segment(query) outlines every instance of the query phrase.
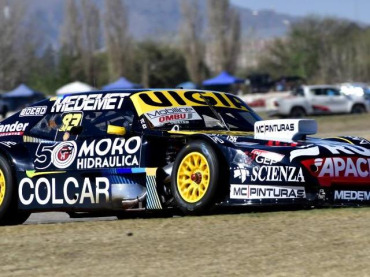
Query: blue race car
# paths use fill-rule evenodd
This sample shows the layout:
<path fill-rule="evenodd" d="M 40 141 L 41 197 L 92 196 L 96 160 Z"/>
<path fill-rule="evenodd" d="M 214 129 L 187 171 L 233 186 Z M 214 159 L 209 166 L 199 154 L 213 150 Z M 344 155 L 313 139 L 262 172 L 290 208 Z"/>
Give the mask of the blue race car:
<path fill-rule="evenodd" d="M 240 99 L 233 95 L 219 92 L 196 90 L 136 90 L 98 91 L 54 97 L 37 103 L 18 112 L 0 123 L 0 224 L 19 224 L 25 221 L 32 212 L 51 211 L 64 211 L 72 215 L 87 216 L 94 214 L 122 216 L 130 211 L 180 210 L 188 214 L 203 213 L 217 206 L 290 205 L 349 205 L 370 204 L 370 141 L 357 137 L 337 137 L 325 140 L 309 137 L 317 131 L 316 121 L 306 119 L 263 120 Z"/>

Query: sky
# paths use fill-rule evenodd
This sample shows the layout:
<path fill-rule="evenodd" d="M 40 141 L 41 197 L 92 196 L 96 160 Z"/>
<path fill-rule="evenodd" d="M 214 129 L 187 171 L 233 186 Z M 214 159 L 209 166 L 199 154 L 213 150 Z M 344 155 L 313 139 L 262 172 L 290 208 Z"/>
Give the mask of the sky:
<path fill-rule="evenodd" d="M 273 9 L 277 12 L 292 15 L 302 16 L 314 14 L 325 16 L 334 16 L 364 23 L 370 24 L 370 0 L 310 0 L 306 1 L 302 0 L 231 0 L 232 3 L 241 6 L 254 10 L 269 9 Z"/>

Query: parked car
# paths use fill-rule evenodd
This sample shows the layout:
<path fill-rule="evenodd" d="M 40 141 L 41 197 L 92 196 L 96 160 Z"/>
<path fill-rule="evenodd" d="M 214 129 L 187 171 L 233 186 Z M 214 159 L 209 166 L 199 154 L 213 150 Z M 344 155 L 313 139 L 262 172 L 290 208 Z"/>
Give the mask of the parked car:
<path fill-rule="evenodd" d="M 357 137 L 337 137 L 329 139 L 307 137 L 318 130 L 315 120 L 299 119 L 289 119 L 264 121 L 238 97 L 229 94 L 200 90 L 149 90 L 96 91 L 56 97 L 42 101 L 23 109 L 0 123 L 0 224 L 16 224 L 24 222 L 32 212 L 51 211 L 66 211 L 72 216 L 111 215 L 121 216 L 130 211 L 169 211 L 180 210 L 187 214 L 204 213 L 215 207 L 277 205 L 370 205 L 370 141 Z"/>
<path fill-rule="evenodd" d="M 366 113 L 369 109 L 368 101 L 362 96 L 350 95 L 346 95 L 335 86 L 327 85 L 314 85 L 312 86 L 303 86 L 292 92 L 288 97 L 280 98 L 272 98 L 266 103 L 269 116 L 276 116 L 298 118 L 308 115 L 335 114 L 350 113 Z"/>

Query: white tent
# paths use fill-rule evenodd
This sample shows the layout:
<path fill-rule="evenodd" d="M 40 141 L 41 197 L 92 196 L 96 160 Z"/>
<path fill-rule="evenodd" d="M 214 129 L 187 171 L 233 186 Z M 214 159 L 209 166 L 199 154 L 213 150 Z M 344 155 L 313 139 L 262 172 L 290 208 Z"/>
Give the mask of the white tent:
<path fill-rule="evenodd" d="M 77 81 L 70 83 L 63 86 L 56 91 L 57 96 L 58 95 L 75 93 L 82 92 L 86 92 L 96 90 L 95 88 L 85 83 L 79 82 L 80 81 Z"/>

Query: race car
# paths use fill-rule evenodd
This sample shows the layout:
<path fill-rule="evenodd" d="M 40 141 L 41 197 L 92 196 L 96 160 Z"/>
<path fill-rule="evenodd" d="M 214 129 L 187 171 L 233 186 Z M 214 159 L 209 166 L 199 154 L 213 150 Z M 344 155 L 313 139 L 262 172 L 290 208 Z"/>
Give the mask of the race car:
<path fill-rule="evenodd" d="M 25 221 L 32 212 L 53 211 L 64 211 L 73 216 L 87 216 L 94 214 L 122 216 L 130 211 L 181 211 L 186 214 L 197 214 L 227 206 L 291 205 L 370 205 L 370 142 L 364 138 L 354 137 L 339 137 L 324 139 L 309 137 L 317 132 L 317 122 L 307 119 L 263 120 L 239 98 L 232 94 L 199 90 L 143 89 L 136 90 L 97 91 L 52 97 L 25 108 L 0 123 L 0 224 L 19 224 Z"/>

